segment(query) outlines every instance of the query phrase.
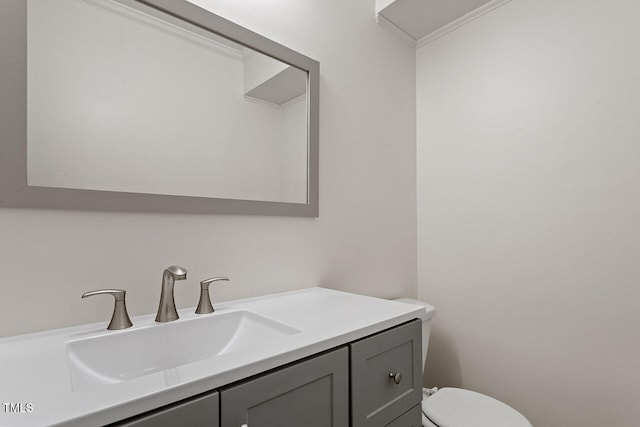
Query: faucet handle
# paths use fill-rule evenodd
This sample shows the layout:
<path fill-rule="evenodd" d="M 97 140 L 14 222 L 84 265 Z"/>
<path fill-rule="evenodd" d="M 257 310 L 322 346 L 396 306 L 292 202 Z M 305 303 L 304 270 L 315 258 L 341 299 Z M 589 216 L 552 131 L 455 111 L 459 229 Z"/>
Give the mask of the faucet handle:
<path fill-rule="evenodd" d="M 119 289 L 103 289 L 101 290 L 97 290 L 84 293 L 81 298 L 84 298 L 96 295 L 109 294 L 113 296 L 115 300 L 114 309 L 111 320 L 107 328 L 109 330 L 117 330 L 129 328 L 133 325 L 127 312 L 125 299 L 127 291 Z"/>
<path fill-rule="evenodd" d="M 200 282 L 201 290 L 199 302 L 195 313 L 200 314 L 204 314 L 211 313 L 215 311 L 211 303 L 209 292 L 209 286 L 212 282 L 219 281 L 229 281 L 229 278 L 225 277 L 213 277 Z"/>
<path fill-rule="evenodd" d="M 102 290 L 98 290 L 87 292 L 86 292 L 82 295 L 82 299 L 83 298 L 96 295 L 107 294 L 113 295 L 116 301 L 123 301 L 125 300 L 126 292 L 125 290 L 117 289 L 100 289 Z"/>

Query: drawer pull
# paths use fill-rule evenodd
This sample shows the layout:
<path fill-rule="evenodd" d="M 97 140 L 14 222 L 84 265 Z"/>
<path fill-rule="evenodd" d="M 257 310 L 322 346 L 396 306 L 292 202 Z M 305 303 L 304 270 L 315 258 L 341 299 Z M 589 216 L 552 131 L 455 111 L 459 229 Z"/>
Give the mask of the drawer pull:
<path fill-rule="evenodd" d="M 402 373 L 398 372 L 399 373 L 395 373 L 391 372 L 393 373 L 389 373 L 389 378 L 392 379 L 395 384 L 398 385 L 401 383 L 402 379 Z"/>

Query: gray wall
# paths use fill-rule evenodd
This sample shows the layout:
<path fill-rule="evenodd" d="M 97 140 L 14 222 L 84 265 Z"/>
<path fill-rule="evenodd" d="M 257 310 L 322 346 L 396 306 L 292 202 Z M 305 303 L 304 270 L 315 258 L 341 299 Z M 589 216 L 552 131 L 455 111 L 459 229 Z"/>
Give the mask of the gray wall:
<path fill-rule="evenodd" d="M 108 287 L 120 287 L 128 290 L 128 305 L 131 316 L 155 312 L 158 303 L 162 268 L 176 263 L 189 269 L 189 280 L 176 284 L 176 299 L 179 307 L 195 306 L 198 296 L 198 280 L 214 275 L 228 275 L 233 282 L 221 284 L 212 290 L 214 302 L 320 285 L 379 296 L 416 296 L 415 114 L 415 51 L 374 22 L 372 2 L 331 0 L 310 2 L 208 1 L 196 3 L 321 62 L 320 150 L 320 218 L 171 215 L 0 209 L 0 261 L 2 294 L 0 316 L 0 335 L 4 336 L 109 319 L 113 302 L 106 298 L 79 299 L 83 291 Z"/>
<path fill-rule="evenodd" d="M 637 328 L 640 323 L 640 171 L 639 162 L 640 70 L 640 3 L 633 0 L 604 1 L 590 0 L 516 0 L 417 50 L 418 259 L 419 297 L 437 307 L 426 375 L 429 385 L 457 385 L 491 394 L 524 412 L 537 427 L 637 426 L 640 418 L 640 335 Z"/>

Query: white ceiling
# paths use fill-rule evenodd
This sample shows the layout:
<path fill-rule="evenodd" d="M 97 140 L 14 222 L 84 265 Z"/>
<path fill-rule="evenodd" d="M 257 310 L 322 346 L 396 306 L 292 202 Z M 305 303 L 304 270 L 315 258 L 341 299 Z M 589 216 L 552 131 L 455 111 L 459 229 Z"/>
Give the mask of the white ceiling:
<path fill-rule="evenodd" d="M 476 9 L 492 1 L 493 0 L 395 0 L 379 11 L 379 14 L 411 36 L 413 39 L 418 40 L 450 23 Z"/>

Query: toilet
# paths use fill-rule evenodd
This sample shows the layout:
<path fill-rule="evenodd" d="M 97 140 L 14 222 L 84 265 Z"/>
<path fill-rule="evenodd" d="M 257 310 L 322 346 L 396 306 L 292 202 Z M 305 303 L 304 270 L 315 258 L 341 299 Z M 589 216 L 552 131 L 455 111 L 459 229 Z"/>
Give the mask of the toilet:
<path fill-rule="evenodd" d="M 468 390 L 447 387 L 440 389 L 423 389 L 424 399 L 422 403 L 422 427 L 532 427 L 531 423 L 521 414 L 513 408 L 491 397 Z M 414 299 L 402 298 L 394 301 L 425 307 L 426 311 L 422 317 L 423 322 L 422 333 L 422 365 L 424 369 L 429 340 L 431 319 L 435 314 L 435 309 L 430 305 Z"/>

